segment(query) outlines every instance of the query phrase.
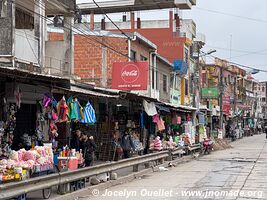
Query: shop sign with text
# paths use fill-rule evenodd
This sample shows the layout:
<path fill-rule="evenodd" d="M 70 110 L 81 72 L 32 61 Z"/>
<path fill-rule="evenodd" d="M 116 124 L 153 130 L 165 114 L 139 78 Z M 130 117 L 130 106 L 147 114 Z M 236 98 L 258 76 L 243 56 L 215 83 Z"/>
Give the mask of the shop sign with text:
<path fill-rule="evenodd" d="M 147 90 L 148 82 L 148 78 L 149 66 L 148 62 L 117 62 L 113 64 L 112 83 L 112 89 L 125 90 Z"/>

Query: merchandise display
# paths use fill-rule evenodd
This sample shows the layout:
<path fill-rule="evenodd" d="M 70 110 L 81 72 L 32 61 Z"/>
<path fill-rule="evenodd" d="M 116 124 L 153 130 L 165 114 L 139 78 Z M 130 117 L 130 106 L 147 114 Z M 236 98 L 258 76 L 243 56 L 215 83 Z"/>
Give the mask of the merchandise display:
<path fill-rule="evenodd" d="M 18 151 L 11 151 L 7 159 L 1 159 L 0 162 L 0 181 L 2 182 L 20 180 L 27 178 L 32 174 L 44 171 L 53 170 L 54 166 L 53 158 L 53 154 L 52 147 L 50 146 L 36 146 L 35 148 L 28 151 L 27 152 L 24 148 Z"/>

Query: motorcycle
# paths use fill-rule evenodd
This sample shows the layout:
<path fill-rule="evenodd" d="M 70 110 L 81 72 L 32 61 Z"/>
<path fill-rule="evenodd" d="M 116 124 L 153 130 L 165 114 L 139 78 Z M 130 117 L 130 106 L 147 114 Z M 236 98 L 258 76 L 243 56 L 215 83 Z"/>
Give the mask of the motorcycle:
<path fill-rule="evenodd" d="M 231 129 L 230 133 L 230 137 L 232 141 L 233 141 L 237 140 L 237 132 L 235 128 L 235 130 Z"/>
<path fill-rule="evenodd" d="M 209 154 L 210 154 L 210 153 L 213 149 L 213 141 L 207 138 L 205 140 L 204 138 L 203 147 L 203 153 L 206 154 L 206 153 Z"/>

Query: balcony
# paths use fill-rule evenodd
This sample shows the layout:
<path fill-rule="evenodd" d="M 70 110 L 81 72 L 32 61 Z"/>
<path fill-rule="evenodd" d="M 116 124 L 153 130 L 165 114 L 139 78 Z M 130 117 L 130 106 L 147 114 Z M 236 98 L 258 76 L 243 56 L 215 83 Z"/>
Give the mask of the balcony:
<path fill-rule="evenodd" d="M 32 31 L 28 29 L 15 29 L 15 57 L 17 61 L 25 63 L 31 63 L 35 65 L 39 66 L 39 56 L 38 51 L 39 53 L 39 48 L 38 37 L 37 39 L 34 35 L 34 31 Z"/>
<path fill-rule="evenodd" d="M 98 14 L 102 14 L 103 12 L 108 13 L 130 12 L 135 11 L 146 10 L 161 9 L 172 8 L 187 9 L 191 9 L 193 5 L 196 5 L 196 0 L 156 0 L 158 1 L 150 0 L 145 0 L 147 1 L 141 0 L 106 0 L 98 3 L 98 5 L 103 9 L 99 9 L 93 2 L 88 3 L 84 3 L 78 4 L 79 9 L 81 10 L 83 14 L 89 14 L 93 12 L 93 13 Z"/>
<path fill-rule="evenodd" d="M 191 9 L 193 5 L 196 5 L 196 0 L 175 0 L 175 5 L 176 5 L 181 9 Z"/>

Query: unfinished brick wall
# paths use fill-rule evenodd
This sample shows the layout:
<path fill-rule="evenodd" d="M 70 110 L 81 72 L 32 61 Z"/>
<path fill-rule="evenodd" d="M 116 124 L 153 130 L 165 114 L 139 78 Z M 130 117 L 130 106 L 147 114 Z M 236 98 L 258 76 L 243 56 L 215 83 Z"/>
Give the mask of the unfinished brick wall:
<path fill-rule="evenodd" d="M 110 88 L 111 87 L 112 73 L 112 67 L 114 62 L 127 62 L 128 58 L 96 42 L 96 40 L 117 50 L 125 55 L 128 55 L 128 41 L 126 38 L 112 37 L 86 36 L 80 35 L 75 35 L 74 40 L 74 74 L 80 77 L 83 82 L 94 83 L 98 86 L 102 86 L 101 81 L 103 75 L 102 64 L 103 66 L 102 56 L 103 52 L 103 48 L 106 48 L 107 64 L 107 87 Z M 145 57 L 149 60 L 149 55 L 150 49 L 143 43 L 137 40 L 131 43 L 131 49 L 136 51 L 136 57 L 137 61 L 140 61 L 141 55 Z M 58 33 L 50 32 L 48 37 L 50 41 L 63 41 L 63 33 Z"/>

